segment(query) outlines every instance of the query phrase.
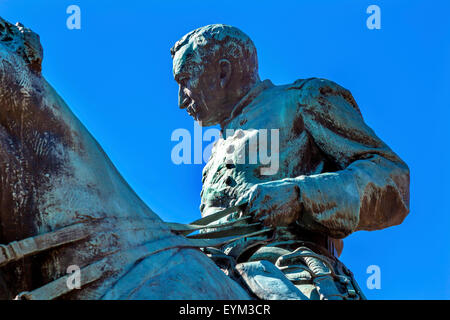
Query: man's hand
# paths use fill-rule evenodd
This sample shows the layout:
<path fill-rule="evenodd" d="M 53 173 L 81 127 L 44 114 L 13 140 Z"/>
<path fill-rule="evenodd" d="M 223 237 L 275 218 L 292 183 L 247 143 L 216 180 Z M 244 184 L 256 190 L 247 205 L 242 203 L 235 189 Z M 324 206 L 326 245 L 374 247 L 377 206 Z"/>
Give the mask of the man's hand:
<path fill-rule="evenodd" d="M 292 223 L 298 219 L 301 213 L 300 190 L 297 184 L 285 181 L 276 181 L 254 185 L 249 191 L 248 203 L 244 213 L 253 215 L 254 220 L 262 221 L 264 225 L 269 227 L 286 226 Z"/>

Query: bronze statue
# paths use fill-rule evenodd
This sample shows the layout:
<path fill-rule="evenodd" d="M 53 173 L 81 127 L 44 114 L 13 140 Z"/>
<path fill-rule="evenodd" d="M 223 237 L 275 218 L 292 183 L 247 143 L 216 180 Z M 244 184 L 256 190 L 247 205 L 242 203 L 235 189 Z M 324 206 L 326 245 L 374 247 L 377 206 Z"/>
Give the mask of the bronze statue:
<path fill-rule="evenodd" d="M 406 165 L 365 125 L 356 103 L 348 91 L 327 80 L 315 79 L 298 80 L 291 85 L 275 86 L 268 80 L 261 82 L 258 75 L 256 51 L 250 39 L 236 28 L 223 25 L 212 25 L 190 32 L 172 48 L 175 78 L 180 83 L 180 105 L 205 126 L 220 124 L 225 136 L 217 142 L 204 172 L 201 210 L 203 217 L 190 225 L 163 222 L 134 192 L 118 172 L 99 145 L 41 74 L 43 52 L 38 35 L 19 23 L 13 25 L 0 19 L 0 299 L 355 299 L 364 298 L 350 271 L 336 258 L 342 249 L 342 238 L 357 230 L 374 230 L 401 223 L 408 212 L 409 171 Z M 268 129 L 271 133 L 269 146 L 273 146 L 271 157 L 281 162 L 268 167 L 263 154 L 245 153 L 244 148 L 266 150 L 262 132 Z M 75 265 L 82 274 L 78 287 L 69 286 L 70 271 Z"/>
<path fill-rule="evenodd" d="M 248 295 L 237 284 L 227 277 L 202 253 L 196 248 L 202 245 L 201 241 L 191 241 L 170 231 L 163 221 L 139 198 L 121 176 L 101 148 L 60 97 L 41 75 L 42 48 L 37 34 L 20 24 L 13 25 L 0 18 L 0 252 L 0 299 L 249 299 Z M 73 265 L 80 269 L 80 287 L 69 286 L 67 270 Z"/>
<path fill-rule="evenodd" d="M 377 230 L 401 223 L 409 211 L 409 168 L 365 123 L 356 102 L 349 91 L 329 80 L 314 78 L 297 80 L 290 85 L 274 86 L 270 80 L 260 81 L 256 49 L 248 36 L 235 27 L 218 24 L 203 27 L 190 32 L 177 42 L 171 50 L 174 76 L 179 85 L 179 107 L 185 110 L 203 126 L 220 125 L 224 136 L 214 146 L 211 157 L 203 170 L 203 188 L 201 194 L 201 213 L 204 218 L 226 208 L 236 208 L 235 212 L 220 218 L 215 223 L 219 228 L 203 231 L 203 237 L 214 236 L 220 229 L 220 225 L 233 226 L 249 232 L 262 231 L 222 246 L 219 250 L 205 250 L 226 273 L 245 287 L 250 294 L 262 299 L 355 299 L 364 298 L 350 271 L 337 259 L 342 249 L 342 239 L 357 230 Z M 278 133 L 275 153 L 279 158 L 279 168 L 268 173 L 268 167 L 252 160 L 247 149 L 258 148 L 253 139 L 257 129 L 274 130 Z M 230 233 L 234 228 L 227 227 Z"/>

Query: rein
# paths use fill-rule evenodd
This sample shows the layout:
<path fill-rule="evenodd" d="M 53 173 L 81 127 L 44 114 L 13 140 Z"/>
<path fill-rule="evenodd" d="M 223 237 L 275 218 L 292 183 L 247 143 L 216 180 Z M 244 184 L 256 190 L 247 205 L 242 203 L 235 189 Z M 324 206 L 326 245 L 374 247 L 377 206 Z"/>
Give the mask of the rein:
<path fill-rule="evenodd" d="M 79 269 L 83 276 L 79 288 L 70 288 L 67 284 L 70 275 L 65 275 L 31 291 L 20 292 L 14 300 L 49 300 L 56 299 L 75 290 L 78 290 L 100 279 L 107 273 L 119 272 L 123 267 L 115 258 L 119 255 L 125 255 L 126 260 L 132 262 L 140 261 L 150 256 L 165 251 L 176 249 L 196 249 L 210 247 L 218 247 L 237 240 L 262 234 L 273 230 L 268 228 L 261 228 L 257 223 L 244 226 L 235 225 L 250 218 L 245 217 L 223 224 L 211 224 L 219 219 L 238 210 L 241 204 L 215 213 L 195 221 L 191 224 L 169 223 L 164 223 L 173 233 L 183 236 L 182 238 L 171 236 L 142 244 L 123 252 L 117 250 L 109 253 L 107 257 Z M 25 257 L 33 255 L 65 245 L 86 239 L 102 231 L 106 231 L 110 228 L 103 227 L 98 221 L 93 222 L 80 222 L 57 230 L 4 245 L 0 245 L 0 267 L 4 266 Z M 204 229 L 213 229 L 213 230 L 189 236 L 189 234 Z M 174 241 L 180 243 L 173 246 Z"/>

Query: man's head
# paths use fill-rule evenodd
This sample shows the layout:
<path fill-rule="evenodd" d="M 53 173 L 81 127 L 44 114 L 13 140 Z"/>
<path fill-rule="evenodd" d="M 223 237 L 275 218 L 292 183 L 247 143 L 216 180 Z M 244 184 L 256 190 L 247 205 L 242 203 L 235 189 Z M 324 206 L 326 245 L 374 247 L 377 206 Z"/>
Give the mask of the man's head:
<path fill-rule="evenodd" d="M 202 126 L 207 126 L 219 124 L 229 116 L 234 105 L 259 81 L 256 49 L 250 38 L 237 28 L 220 24 L 215 24 L 203 27 L 190 32 L 177 42 L 171 49 L 171 53 L 173 60 L 173 72 L 175 79 L 179 85 L 179 107 L 186 110 L 196 120 L 202 122 Z"/>

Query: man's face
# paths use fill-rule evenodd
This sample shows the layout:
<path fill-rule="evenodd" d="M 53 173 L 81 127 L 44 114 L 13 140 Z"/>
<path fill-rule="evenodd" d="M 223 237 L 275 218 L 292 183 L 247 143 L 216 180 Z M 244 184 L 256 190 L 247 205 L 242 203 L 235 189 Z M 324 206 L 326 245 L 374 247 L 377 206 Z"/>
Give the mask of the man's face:
<path fill-rule="evenodd" d="M 201 126 L 209 126 L 217 124 L 223 117 L 223 108 L 222 101 L 226 93 L 224 89 L 220 87 L 216 68 L 213 64 L 205 62 L 188 60 L 187 58 L 189 54 L 192 54 L 192 49 L 187 45 L 176 52 L 173 61 L 173 69 L 174 77 L 179 86 L 179 96 L 178 103 L 180 108 L 185 110 L 197 121 L 201 122 Z"/>

